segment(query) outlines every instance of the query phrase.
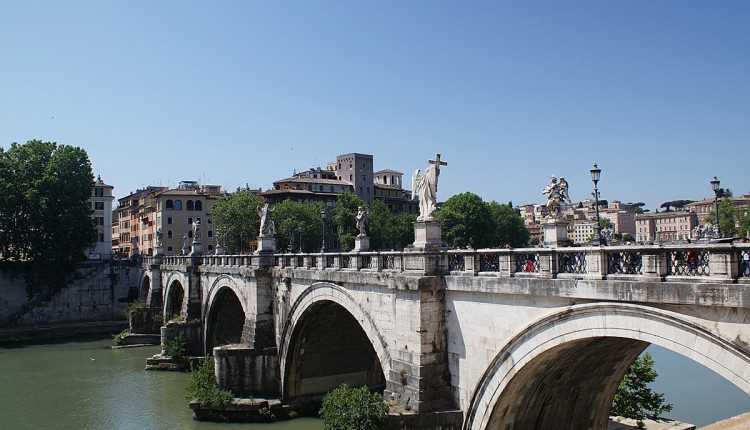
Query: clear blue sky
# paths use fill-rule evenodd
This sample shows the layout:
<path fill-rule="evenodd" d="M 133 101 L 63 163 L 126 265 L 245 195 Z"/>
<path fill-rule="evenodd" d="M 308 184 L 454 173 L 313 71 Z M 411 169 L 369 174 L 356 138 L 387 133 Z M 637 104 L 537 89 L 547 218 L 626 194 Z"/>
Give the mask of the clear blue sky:
<path fill-rule="evenodd" d="M 574 201 L 588 197 L 592 188 L 589 170 L 595 161 L 602 169 L 602 198 L 645 202 L 652 210 L 665 200 L 712 198 L 709 180 L 715 175 L 738 195 L 750 191 L 750 1 L 562 1 L 558 2 L 326 1 L 241 1 L 201 2 L 175 1 L 5 1 L 0 2 L 0 147 L 37 138 L 85 148 L 96 173 L 113 186 L 118 197 L 148 184 L 176 185 L 180 180 L 198 180 L 234 189 L 239 186 L 270 188 L 273 181 L 355 151 L 375 155 L 375 169 L 392 168 L 409 175 L 440 151 L 449 165 L 441 171 L 438 199 L 471 190 L 486 200 L 520 203 L 543 202 L 541 191 L 551 174 L 567 178 Z"/>

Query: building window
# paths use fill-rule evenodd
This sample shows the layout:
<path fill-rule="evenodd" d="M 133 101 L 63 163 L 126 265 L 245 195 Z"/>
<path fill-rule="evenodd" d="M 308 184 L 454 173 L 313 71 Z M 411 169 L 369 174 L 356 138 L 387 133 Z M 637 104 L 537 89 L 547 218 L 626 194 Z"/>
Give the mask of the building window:
<path fill-rule="evenodd" d="M 213 245 L 211 244 L 208 245 L 208 249 L 209 251 L 213 250 Z"/>
<path fill-rule="evenodd" d="M 94 209 L 97 210 L 103 210 L 104 208 L 104 202 L 95 202 L 94 205 Z"/>
<path fill-rule="evenodd" d="M 207 233 L 207 237 L 213 237 L 213 233 L 210 229 Z"/>
<path fill-rule="evenodd" d="M 170 199 L 169 198 L 166 202 L 166 210 L 173 210 L 174 208 L 174 202 Z"/>
<path fill-rule="evenodd" d="M 102 197 L 103 195 L 103 188 L 101 188 L 97 187 L 96 189 L 95 187 L 95 196 L 98 197 Z"/>
<path fill-rule="evenodd" d="M 192 225 L 193 219 L 189 217 L 188 219 L 187 217 L 187 223 L 188 225 Z"/>
<path fill-rule="evenodd" d="M 169 217 L 167 219 L 167 224 L 170 225 L 172 224 L 172 219 L 173 218 Z"/>
<path fill-rule="evenodd" d="M 182 209 L 182 201 L 178 199 L 179 200 L 175 200 L 174 205 L 174 210 L 179 211 L 183 210 Z"/>
<path fill-rule="evenodd" d="M 167 233 L 167 238 L 169 239 L 173 238 L 173 234 L 172 230 L 168 230 Z"/>
<path fill-rule="evenodd" d="M 200 200 L 196 200 L 198 201 L 195 201 L 195 205 L 194 209 L 197 211 L 202 211 L 202 202 Z"/>
<path fill-rule="evenodd" d="M 186 203 L 186 211 L 193 211 L 194 209 L 194 202 L 191 200 L 187 200 Z"/>
<path fill-rule="evenodd" d="M 168 246 L 168 247 L 167 251 L 170 252 L 174 251 L 173 250 L 173 247 L 172 246 Z"/>

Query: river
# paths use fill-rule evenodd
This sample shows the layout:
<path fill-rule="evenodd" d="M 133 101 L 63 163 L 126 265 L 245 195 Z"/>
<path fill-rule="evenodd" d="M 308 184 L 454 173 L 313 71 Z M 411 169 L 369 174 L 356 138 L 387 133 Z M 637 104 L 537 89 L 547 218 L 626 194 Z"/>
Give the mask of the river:
<path fill-rule="evenodd" d="M 185 373 L 144 371 L 145 358 L 158 352 L 158 346 L 110 350 L 111 340 L 92 340 L 50 344 L 0 348 L 0 429 L 79 429 L 83 430 L 116 429 L 151 429 L 155 430 L 194 429 L 199 430 L 245 428 L 260 430 L 316 430 L 322 428 L 320 419 L 303 418 L 271 424 L 221 424 L 194 421 L 183 394 L 189 376 Z M 655 391 L 664 392 L 667 400 L 675 405 L 669 417 L 701 426 L 750 410 L 750 397 L 727 381 L 698 364 L 662 348 L 651 346 L 648 350 L 654 358 L 660 375 L 653 387 Z"/>
<path fill-rule="evenodd" d="M 145 359 L 159 351 L 159 347 L 144 347 L 109 350 L 111 339 L 4 348 L 0 348 L 0 429 L 47 429 L 108 430 L 177 430 L 189 429 L 204 430 L 242 428 L 261 430 L 316 430 L 321 428 L 323 422 L 319 419 L 303 418 L 272 424 L 225 424 L 194 421 L 186 400 L 183 395 L 188 379 L 188 374 L 177 372 L 156 372 L 144 371 Z"/>

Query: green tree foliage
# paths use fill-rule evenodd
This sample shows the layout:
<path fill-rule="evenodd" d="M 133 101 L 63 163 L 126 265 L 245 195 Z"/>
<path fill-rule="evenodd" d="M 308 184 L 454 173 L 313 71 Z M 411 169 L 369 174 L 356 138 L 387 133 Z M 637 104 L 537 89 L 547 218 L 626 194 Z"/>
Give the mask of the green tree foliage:
<path fill-rule="evenodd" d="M 525 226 L 523 218 L 514 210 L 510 204 L 504 205 L 493 201 L 489 203 L 489 207 L 494 223 L 494 229 L 493 242 L 495 246 L 504 246 L 506 243 L 513 247 L 521 247 L 527 244 L 529 240 L 529 233 Z"/>
<path fill-rule="evenodd" d="M 189 400 L 197 400 L 202 406 L 213 407 L 220 407 L 230 402 L 233 398 L 232 392 L 226 390 L 220 389 L 216 380 L 215 373 L 214 357 L 204 357 L 197 365 L 192 368 L 188 385 L 184 396 Z"/>
<path fill-rule="evenodd" d="M 448 244 L 458 247 L 486 248 L 492 246 L 492 233 L 494 229 L 491 219 L 492 215 L 488 206 L 478 195 L 468 192 L 449 197 L 438 214 L 443 223 L 443 238 Z"/>
<path fill-rule="evenodd" d="M 299 251 L 301 245 L 302 251 L 307 253 L 319 251 L 322 240 L 322 229 L 320 212 L 324 207 L 323 203 L 308 204 L 286 200 L 275 205 L 271 217 L 274 222 L 276 231 L 276 245 L 279 250 Z"/>
<path fill-rule="evenodd" d="M 669 403 L 665 403 L 663 394 L 655 393 L 647 386 L 657 378 L 658 374 L 653 368 L 654 362 L 650 354 L 646 352 L 631 365 L 619 385 L 618 390 L 614 398 L 610 414 L 640 420 L 647 418 L 657 420 L 663 413 L 671 411 L 673 406 Z"/>
<path fill-rule="evenodd" d="M 610 219 L 606 218 L 600 218 L 599 223 L 600 229 L 612 228 L 612 223 Z"/>
<path fill-rule="evenodd" d="M 719 226 L 722 237 L 734 237 L 738 232 L 736 224 L 740 220 L 740 216 L 744 215 L 744 211 L 740 211 L 733 205 L 729 199 L 723 199 L 719 201 Z M 716 223 L 716 212 L 714 209 L 706 216 L 705 221 L 713 225 Z"/>
<path fill-rule="evenodd" d="M 333 211 L 333 220 L 338 228 L 338 235 L 342 250 L 349 251 L 354 248 L 354 239 L 359 233 L 356 227 L 356 215 L 360 206 L 367 206 L 366 202 L 362 199 L 354 194 L 349 192 L 343 192 L 338 195 L 336 204 Z"/>
<path fill-rule="evenodd" d="M 368 387 L 352 388 L 344 384 L 327 394 L 323 399 L 320 415 L 323 420 L 323 430 L 375 430 L 380 428 L 385 420 L 388 408 L 384 402 L 382 396 L 376 393 L 370 393 Z"/>
<path fill-rule="evenodd" d="M 665 208 L 668 213 L 673 207 L 675 211 L 679 211 L 683 209 L 686 205 L 695 202 L 692 200 L 687 200 L 681 199 L 683 200 L 677 200 L 669 201 L 665 202 L 660 205 L 661 208 Z"/>
<path fill-rule="evenodd" d="M 394 214 L 388 210 L 386 205 L 383 201 L 377 200 L 371 205 L 368 219 L 367 228 L 370 239 L 370 244 L 371 248 L 379 250 L 396 249 L 402 249 L 406 246 L 414 242 L 414 233 L 413 224 L 416 220 L 416 214 Z"/>
<path fill-rule="evenodd" d="M 750 205 L 748 205 L 737 209 L 738 214 L 738 218 L 740 227 L 739 228 L 738 235 L 743 237 L 747 237 L 750 232 Z"/>
<path fill-rule="evenodd" d="M 221 198 L 212 209 L 211 218 L 216 230 L 220 235 L 223 243 L 228 253 L 233 254 L 246 252 L 250 251 L 250 243 L 258 238 L 260 220 L 256 209 L 264 204 L 263 200 L 257 195 L 249 190 L 238 189 L 237 191 Z"/>
<path fill-rule="evenodd" d="M 27 278 L 30 292 L 52 293 L 61 287 L 67 273 L 76 262 L 84 258 L 83 251 L 96 240 L 96 232 L 91 216 L 91 209 L 88 202 L 93 184 L 93 175 L 87 153 L 81 148 L 36 140 L 21 145 L 14 143 L 6 150 L 0 147 L 0 254 L 3 260 L 26 262 L 32 266 Z"/>
<path fill-rule="evenodd" d="M 443 237 L 446 242 L 457 247 L 463 247 L 484 248 L 502 246 L 506 244 L 516 247 L 525 245 L 529 239 L 529 232 L 525 229 L 522 217 L 509 206 L 493 202 L 487 203 L 475 194 L 467 192 L 450 197 L 444 204 L 438 215 L 443 222 Z"/>

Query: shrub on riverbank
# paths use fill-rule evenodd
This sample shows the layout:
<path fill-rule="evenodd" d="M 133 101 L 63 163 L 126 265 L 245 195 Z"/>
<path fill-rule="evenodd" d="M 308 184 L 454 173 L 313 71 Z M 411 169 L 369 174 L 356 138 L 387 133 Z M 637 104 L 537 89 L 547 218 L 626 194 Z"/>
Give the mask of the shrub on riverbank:
<path fill-rule="evenodd" d="M 171 358 L 178 358 L 186 356 L 188 347 L 187 342 L 183 333 L 179 333 L 178 335 L 171 339 L 164 339 L 165 351 L 165 355 Z"/>
<path fill-rule="evenodd" d="M 353 388 L 343 384 L 327 394 L 323 399 L 320 415 L 323 420 L 323 430 L 375 430 L 380 428 L 385 420 L 388 408 L 380 394 L 376 393 L 371 393 L 367 387 Z"/>
<path fill-rule="evenodd" d="M 216 380 L 215 374 L 214 361 L 212 357 L 204 357 L 197 366 L 194 366 L 191 371 L 188 387 L 185 393 L 185 397 L 189 400 L 197 400 L 202 406 L 211 407 L 220 407 L 225 405 L 233 399 L 232 393 L 227 390 L 220 389 Z"/>

